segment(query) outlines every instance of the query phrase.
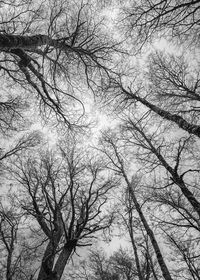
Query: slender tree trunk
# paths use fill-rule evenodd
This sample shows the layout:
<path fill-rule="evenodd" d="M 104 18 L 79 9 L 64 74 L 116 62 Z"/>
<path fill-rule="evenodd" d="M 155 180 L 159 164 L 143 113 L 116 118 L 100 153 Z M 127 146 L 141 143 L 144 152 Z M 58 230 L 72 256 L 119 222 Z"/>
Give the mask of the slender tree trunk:
<path fill-rule="evenodd" d="M 139 128 L 134 124 L 132 122 L 133 127 L 139 132 L 146 141 L 148 144 L 152 153 L 156 156 L 165 169 L 170 173 L 172 177 L 171 178 L 176 185 L 180 188 L 183 194 L 190 204 L 191 204 L 198 215 L 200 218 L 200 202 L 196 199 L 192 193 L 186 186 L 181 176 L 179 176 L 176 170 L 170 166 L 159 151 L 152 143 L 148 136 Z"/>
<path fill-rule="evenodd" d="M 152 151 L 157 157 L 160 161 L 161 163 L 171 175 L 172 176 L 171 178 L 174 183 L 180 188 L 183 194 L 190 204 L 191 204 L 198 215 L 200 218 L 200 205 L 199 201 L 195 198 L 193 194 L 186 186 L 183 180 L 174 169 L 170 166 L 169 165 L 164 158 L 158 151 L 155 147 L 152 146 Z"/>
<path fill-rule="evenodd" d="M 137 269 L 138 278 L 139 280 L 143 280 L 142 274 L 141 272 L 139 258 L 137 252 L 137 248 L 134 241 L 133 237 L 131 237 L 131 242 L 133 247 L 135 258 L 136 265 Z"/>
<path fill-rule="evenodd" d="M 6 275 L 6 280 L 12 280 L 12 273 L 11 269 L 12 255 L 12 250 L 9 250 L 7 260 Z"/>
<path fill-rule="evenodd" d="M 149 253 L 148 252 L 148 256 L 150 263 L 151 270 L 154 277 L 154 280 L 158 280 L 158 276 L 157 278 L 156 272 L 154 268 L 154 264 L 152 259 Z"/>
<path fill-rule="evenodd" d="M 15 234 L 14 231 L 14 227 L 13 225 L 11 232 L 11 241 L 8 251 L 7 261 L 6 270 L 7 270 L 6 273 L 6 280 L 12 280 L 13 277 L 11 265 L 12 265 L 12 260 L 14 248 L 14 244 L 15 240 L 14 235 Z"/>
<path fill-rule="evenodd" d="M 147 100 L 127 91 L 121 86 L 122 91 L 131 99 L 137 100 L 163 118 L 167 120 L 171 121 L 175 123 L 182 129 L 186 131 L 190 134 L 196 135 L 196 136 L 200 137 L 200 126 L 198 125 L 192 124 L 188 122 L 180 116 L 175 114 L 172 114 L 169 112 L 160 108 L 153 104 L 147 101 Z"/>
<path fill-rule="evenodd" d="M 173 280 L 168 269 L 161 252 L 158 244 L 155 237 L 153 232 L 149 226 L 145 218 L 138 202 L 136 198 L 133 190 L 131 184 L 130 186 L 130 182 L 128 185 L 131 196 L 133 200 L 133 202 L 139 215 L 143 225 L 150 239 L 156 255 L 157 257 L 158 262 L 160 266 L 163 276 L 165 280 Z"/>
<path fill-rule="evenodd" d="M 132 220 L 133 219 L 129 218 L 129 224 L 130 230 L 129 228 L 129 233 L 131 240 L 132 245 L 134 253 L 136 265 L 137 269 L 138 277 L 139 280 L 143 280 L 143 277 L 141 272 L 140 263 L 137 251 L 137 249 L 134 238 L 133 233 L 133 229 Z"/>

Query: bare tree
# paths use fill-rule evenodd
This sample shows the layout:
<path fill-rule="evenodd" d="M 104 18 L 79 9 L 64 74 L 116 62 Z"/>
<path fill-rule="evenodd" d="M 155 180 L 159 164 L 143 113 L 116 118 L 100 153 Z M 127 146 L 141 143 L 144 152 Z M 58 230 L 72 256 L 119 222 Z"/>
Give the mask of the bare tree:
<path fill-rule="evenodd" d="M 180 2 L 179 0 L 169 1 L 171 0 L 163 1 L 158 0 L 156 1 L 147 0 L 149 1 L 128 1 L 127 5 L 124 9 L 124 19 L 123 24 L 125 24 L 127 28 L 127 32 L 135 39 L 140 49 L 145 43 L 150 42 L 150 43 L 155 39 L 164 37 L 168 39 L 172 39 L 179 42 L 183 43 L 187 40 L 190 44 L 199 46 L 199 26 L 200 4 L 199 0 L 193 1 L 187 1 L 185 0 Z"/>
<path fill-rule="evenodd" d="M 16 271 L 15 270 L 12 266 L 13 262 L 13 257 L 15 244 L 17 239 L 17 232 L 20 218 L 19 220 L 18 216 L 14 217 L 12 216 L 14 212 L 4 210 L 3 206 L 1 204 L 1 214 L 0 229 L 0 233 L 1 247 L 5 247 L 1 249 L 2 253 L 5 249 L 6 251 L 6 257 L 7 259 L 6 268 L 2 267 L 3 272 L 5 268 L 6 279 L 9 280 L 13 279 L 13 277 Z M 14 263 L 14 268 L 15 266 L 18 261 L 17 259 Z"/>
<path fill-rule="evenodd" d="M 49 117 L 52 113 L 56 116 L 58 120 L 65 123 L 69 126 L 72 115 L 71 112 L 72 108 L 70 104 L 78 102 L 82 107 L 83 105 L 79 98 L 78 89 L 83 88 L 83 79 L 90 88 L 100 83 L 101 78 L 105 78 L 109 71 L 109 62 L 111 58 L 111 54 L 117 49 L 117 44 L 110 42 L 107 35 L 103 30 L 103 24 L 97 10 L 95 10 L 95 3 L 92 4 L 88 1 L 54 1 L 48 0 L 41 3 L 26 2 L 19 0 L 16 4 L 12 1 L 2 2 L 0 43 L 2 78 L 7 79 L 11 89 L 15 89 L 17 85 L 20 85 L 20 91 L 25 91 L 24 95 L 28 94 L 31 107 L 35 99 L 40 106 L 41 113 Z M 36 98 L 33 99 L 27 91 L 33 93 Z"/>
<path fill-rule="evenodd" d="M 127 169 L 123 155 L 120 151 L 121 146 L 120 143 L 119 139 L 115 137 L 115 135 L 111 133 L 105 133 L 103 137 L 102 138 L 102 147 L 101 151 L 106 155 L 109 161 L 109 167 L 123 178 L 127 188 L 130 193 L 132 201 L 136 210 L 145 229 L 147 234 L 148 235 L 150 239 L 156 255 L 163 277 L 167 280 L 171 280 L 173 279 L 167 266 L 160 248 L 155 236 L 155 235 L 149 224 L 147 220 L 140 204 L 135 193 L 135 184 L 134 180 L 130 181 L 127 171 Z"/>
<path fill-rule="evenodd" d="M 111 255 L 110 260 L 112 266 L 114 270 L 117 275 L 121 275 L 124 279 L 129 280 L 133 279 L 134 275 L 136 275 L 137 274 L 135 270 L 134 261 L 125 249 L 120 248 L 119 250 L 113 253 L 113 255 Z"/>
<path fill-rule="evenodd" d="M 40 143 L 42 139 L 42 135 L 40 132 L 36 131 L 32 132 L 32 133 L 25 135 L 18 139 L 18 141 L 6 149 L 5 150 L 1 149 L 0 157 L 0 161 L 2 161 L 7 158 L 12 157 L 10 156 L 16 155 L 22 152 L 32 148 L 36 146 Z"/>
<path fill-rule="evenodd" d="M 184 180 L 184 176 L 188 173 L 193 172 L 197 172 L 198 174 L 198 169 L 188 169 L 181 173 L 181 159 L 182 155 L 190 142 L 190 137 L 188 138 L 182 139 L 178 142 L 176 154 L 174 157 L 174 162 L 173 166 L 168 162 L 167 157 L 162 154 L 162 147 L 166 148 L 163 143 L 161 138 L 156 137 L 156 133 L 151 135 L 152 136 L 147 135 L 145 126 L 143 126 L 139 123 L 137 124 L 129 118 L 125 131 L 130 129 L 134 138 L 133 142 L 138 143 L 144 152 L 143 156 L 141 151 L 140 155 L 144 162 L 152 163 L 151 164 L 152 169 L 157 166 L 162 166 L 170 175 L 171 185 L 176 184 L 180 189 L 182 193 L 198 215 L 199 218 L 200 216 L 199 208 L 200 210 L 200 204 L 198 199 L 198 195 L 193 193 L 189 187 L 190 183 L 189 184 Z"/>
<path fill-rule="evenodd" d="M 27 255 L 27 251 L 24 246 L 23 236 L 22 232 L 26 229 L 22 227 L 23 213 L 20 208 L 17 207 L 15 199 L 13 195 L 8 195 L 5 201 L 2 200 L 0 204 L 0 249 L 1 253 L 0 264 L 2 276 L 2 279 L 10 280 L 19 279 L 24 279 L 24 280 L 28 279 L 31 275 L 32 267 L 28 270 L 24 267 L 31 254 L 30 250 Z"/>
<path fill-rule="evenodd" d="M 145 118 L 135 119 L 132 114 L 132 120 L 129 116 L 121 128 L 122 132 L 118 138 L 123 140 L 120 145 L 115 144 L 119 151 L 123 146 L 127 156 L 121 158 L 123 163 L 129 165 L 130 157 L 137 160 L 137 169 L 146 177 L 140 187 L 140 195 L 144 196 L 149 203 L 148 211 L 150 214 L 152 221 L 156 226 L 157 232 L 164 233 L 168 240 L 165 244 L 171 248 L 174 263 L 177 263 L 177 267 L 173 272 L 177 279 L 184 277 L 187 279 L 198 279 L 198 264 L 199 220 L 199 189 L 198 185 L 199 177 L 199 165 L 193 158 L 193 154 L 199 154 L 197 142 L 195 141 L 193 136 L 183 138 L 182 134 L 174 137 L 167 135 L 162 127 L 158 128 L 156 123 L 153 127 L 151 115 Z M 183 274 L 179 275 L 178 271 L 180 267 L 184 268 Z"/>
<path fill-rule="evenodd" d="M 115 251 L 110 255 L 107 255 L 102 249 L 92 250 L 87 259 L 81 262 L 77 266 L 75 271 L 70 275 L 70 279 L 98 280 L 122 280 L 120 279 L 126 280 L 139 279 L 138 276 L 137 270 L 135 266 L 135 261 L 131 254 L 127 248 L 120 248 L 119 250 Z M 146 280 L 153 279 L 148 275 L 144 274 L 144 278 L 141 278 Z M 159 278 L 154 278 L 155 280 Z"/>
<path fill-rule="evenodd" d="M 152 90 L 147 87 L 143 86 L 142 82 L 140 79 L 141 84 L 137 88 L 138 80 L 136 84 L 136 88 L 134 88 L 135 85 L 132 81 L 129 87 L 123 83 L 123 78 L 119 76 L 117 79 L 111 79 L 109 87 L 105 89 L 107 93 L 109 101 L 113 99 L 113 96 L 117 101 L 117 103 L 120 102 L 123 104 L 124 108 L 131 106 L 134 107 L 139 103 L 146 107 L 146 111 L 150 110 L 162 119 L 169 121 L 172 124 L 176 124 L 180 128 L 184 130 L 190 134 L 193 134 L 200 138 L 200 126 L 198 123 L 198 118 L 195 116 L 198 116 L 198 102 L 199 102 L 198 98 L 199 94 L 194 93 L 194 97 L 188 97 L 188 93 L 189 89 L 186 87 L 182 90 L 184 90 L 183 94 L 187 95 L 188 105 L 188 110 L 186 107 L 185 113 L 189 113 L 187 115 L 183 115 L 184 112 L 175 112 L 169 110 L 173 107 L 173 101 L 170 103 L 171 107 L 167 104 L 168 108 L 165 107 L 164 103 L 161 107 L 161 104 L 154 104 L 150 99 L 149 101 L 147 97 L 152 96 Z M 181 95 L 179 99 L 183 107 L 184 100 Z M 175 98 L 179 94 L 175 92 L 174 94 L 170 92 L 169 95 L 174 95 Z M 160 80 L 164 81 L 165 77 L 160 77 Z M 169 83 L 166 91 L 170 91 Z M 198 78 L 196 84 L 198 87 Z M 196 104 L 194 107 L 194 102 L 196 100 Z M 165 71 L 163 70 L 163 76 Z M 158 100 L 161 98 L 159 96 Z M 191 102 L 191 107 L 190 104 L 190 100 Z M 193 113 L 196 112 L 196 115 Z M 157 89 L 159 89 L 159 85 Z M 116 102 L 115 100 L 112 101 Z"/>
<path fill-rule="evenodd" d="M 81 262 L 78 266 L 75 273 L 70 275 L 70 279 L 74 279 L 95 280 L 114 280 L 125 279 L 130 280 L 132 275 L 134 274 L 132 270 L 133 270 L 133 264 L 131 258 L 125 251 L 121 250 L 114 252 L 111 256 L 107 256 L 107 254 L 103 251 L 98 249 L 96 250 L 92 250 L 86 260 Z"/>
<path fill-rule="evenodd" d="M 179 114 L 192 122 L 197 122 L 199 111 L 198 104 L 200 100 L 199 95 L 199 62 L 192 61 L 192 55 L 190 60 L 185 56 L 183 54 L 179 56 L 170 54 L 166 54 L 162 52 L 156 52 L 151 54 L 148 59 L 148 69 L 146 73 L 146 77 L 149 84 L 148 91 L 152 96 L 151 100 L 159 106 L 168 110 L 171 112 Z"/>
<path fill-rule="evenodd" d="M 0 165 L 1 185 L 3 186 L 4 182 L 6 186 L 6 181 L 7 179 L 5 175 L 9 173 L 10 165 L 10 161 L 22 156 L 24 152 L 30 151 L 40 145 L 42 141 L 42 135 L 39 131 L 34 131 L 28 134 L 25 134 L 14 141 L 12 142 L 7 139 L 3 141 L 2 139 L 1 144 L 1 146 L 5 148 L 0 148 Z"/>
<path fill-rule="evenodd" d="M 125 213 L 121 213 L 121 217 L 126 231 L 127 231 L 130 238 L 130 243 L 131 243 L 134 255 L 134 260 L 136 268 L 135 273 L 139 280 L 145 279 L 146 280 L 151 279 L 152 275 L 155 279 L 159 279 L 159 272 L 157 267 L 157 263 L 152 252 L 153 248 L 149 242 L 149 238 L 138 216 L 133 202 L 131 196 L 130 192 L 128 190 L 125 192 L 125 196 L 122 202 L 122 206 L 125 207 Z"/>
<path fill-rule="evenodd" d="M 199 229 L 198 225 L 199 219 L 195 216 L 193 212 L 188 206 L 184 198 L 183 194 L 178 190 L 173 187 L 168 187 L 166 190 L 158 187 L 158 184 L 157 189 L 152 192 L 149 196 L 151 201 L 151 215 L 153 221 L 160 230 L 161 234 L 165 236 L 164 241 L 166 245 L 171 248 L 171 260 L 177 268 L 173 271 L 177 279 L 181 279 L 184 277 L 187 279 L 198 279 L 199 275 L 198 276 L 199 242 Z M 179 272 L 181 267 L 181 273 Z"/>
<path fill-rule="evenodd" d="M 47 244 L 41 262 L 38 280 L 47 279 L 61 279 L 63 273 L 68 260 L 76 249 L 76 248 L 91 245 L 92 239 L 96 232 L 106 230 L 110 225 L 112 221 L 112 216 L 106 210 L 106 204 L 110 190 L 117 184 L 116 180 L 112 177 L 108 177 L 104 175 L 104 167 L 101 161 L 87 158 L 82 151 L 77 149 L 76 145 L 71 142 L 70 146 L 66 145 L 65 148 L 61 148 L 60 153 L 47 152 L 37 157 L 27 158 L 27 160 L 19 162 L 16 166 L 14 171 L 16 180 L 20 182 L 24 190 L 21 199 L 21 203 L 22 207 L 28 216 L 32 216 L 33 220 L 37 222 L 39 230 L 43 233 L 43 237 Z"/>
<path fill-rule="evenodd" d="M 4 98 L 0 98 L 3 100 L 0 103 L 0 133 L 5 136 L 9 136 L 14 132 L 22 129 L 25 125 L 24 118 L 25 120 L 24 112 L 28 107 L 25 101 L 21 100 L 23 99 L 19 97 L 12 97 L 8 95 L 7 100 L 3 101 Z"/>
<path fill-rule="evenodd" d="M 106 258 L 106 255 L 103 253 L 96 251 L 98 252 L 92 252 L 89 257 L 89 263 L 91 274 L 91 278 L 93 278 L 97 280 L 112 280 L 116 279 L 116 280 L 120 279 L 120 274 L 116 271 L 114 270 L 110 259 Z"/>

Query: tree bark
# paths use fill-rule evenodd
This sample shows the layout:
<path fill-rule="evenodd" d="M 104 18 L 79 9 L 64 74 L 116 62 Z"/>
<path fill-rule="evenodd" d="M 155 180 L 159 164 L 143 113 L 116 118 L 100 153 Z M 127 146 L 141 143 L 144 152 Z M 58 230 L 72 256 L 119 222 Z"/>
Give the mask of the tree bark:
<path fill-rule="evenodd" d="M 8 51 L 14 49 L 30 50 L 31 51 L 45 45 L 48 46 L 52 46 L 56 48 L 62 48 L 68 46 L 64 43 L 64 39 L 59 40 L 53 39 L 49 36 L 40 34 L 31 36 L 14 35 L 6 34 L 0 34 L 0 50 L 4 51 Z"/>

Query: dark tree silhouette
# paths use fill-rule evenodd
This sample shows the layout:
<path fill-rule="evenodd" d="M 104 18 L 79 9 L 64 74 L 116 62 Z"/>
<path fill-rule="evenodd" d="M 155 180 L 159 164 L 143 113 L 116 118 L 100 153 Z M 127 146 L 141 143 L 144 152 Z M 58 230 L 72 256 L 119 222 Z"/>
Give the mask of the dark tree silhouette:
<path fill-rule="evenodd" d="M 117 182 L 113 177 L 108 178 L 103 175 L 104 168 L 103 164 L 100 160 L 88 159 L 83 155 L 83 151 L 77 149 L 76 145 L 70 142 L 56 154 L 46 152 L 39 157 L 34 157 L 23 160 L 17 164 L 14 173 L 17 180 L 22 185 L 24 189 L 21 200 L 21 205 L 27 215 L 32 216 L 39 226 L 38 230 L 42 231 L 47 244 L 42 259 L 39 274 L 37 280 L 50 279 L 61 279 L 63 273 L 67 262 L 77 247 L 90 246 L 95 233 L 109 228 L 112 221 L 112 215 L 106 213 L 106 204 L 108 195 L 111 189 L 116 186 Z"/>

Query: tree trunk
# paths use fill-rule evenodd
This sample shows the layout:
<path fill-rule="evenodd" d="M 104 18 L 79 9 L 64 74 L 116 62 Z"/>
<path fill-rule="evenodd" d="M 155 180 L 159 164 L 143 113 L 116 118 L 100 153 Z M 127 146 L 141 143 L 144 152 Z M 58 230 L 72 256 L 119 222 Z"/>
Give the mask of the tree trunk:
<path fill-rule="evenodd" d="M 128 185 L 131 196 L 133 200 L 133 202 L 139 215 L 143 225 L 150 239 L 156 255 L 157 257 L 158 262 L 164 278 L 166 280 L 173 280 L 167 267 L 164 260 L 158 244 L 156 240 L 153 232 L 149 226 L 145 218 L 138 202 L 136 198 L 133 190 L 131 184 L 130 186 L 130 182 Z"/>
<path fill-rule="evenodd" d="M 169 165 L 164 158 L 158 151 L 159 150 L 152 146 L 152 151 L 157 157 L 160 161 L 161 163 L 171 175 L 172 176 L 171 178 L 174 183 L 180 188 L 183 194 L 190 204 L 191 204 L 198 215 L 200 218 L 200 205 L 199 201 L 195 198 L 193 194 L 186 186 L 183 180 L 174 169 L 170 166 Z"/>
<path fill-rule="evenodd" d="M 12 227 L 11 236 L 11 241 L 8 251 L 7 261 L 6 270 L 6 280 L 12 280 L 13 276 L 12 269 L 12 260 L 14 248 L 14 244 L 15 240 L 14 235 L 14 226 Z"/>
<path fill-rule="evenodd" d="M 160 108 L 153 104 L 147 101 L 147 100 L 127 91 L 121 86 L 122 91 L 127 95 L 128 95 L 130 99 L 132 99 L 136 100 L 140 102 L 147 107 L 163 118 L 167 120 L 171 121 L 175 123 L 182 129 L 186 131 L 190 134 L 196 135 L 196 136 L 200 137 L 200 126 L 198 125 L 192 124 L 188 122 L 180 116 L 175 114 L 172 114 L 169 112 Z"/>
<path fill-rule="evenodd" d="M 41 35 L 41 34 L 30 36 L 15 35 L 5 34 L 0 34 L 0 50 L 4 51 L 8 51 L 13 49 L 17 49 L 28 50 L 33 51 L 39 47 L 44 46 L 52 46 L 56 48 L 63 48 L 68 46 L 60 40 L 53 39 L 50 37 L 46 35 Z"/>
<path fill-rule="evenodd" d="M 53 280 L 60 280 L 64 271 L 66 265 L 68 260 L 71 255 L 72 252 L 76 245 L 71 242 L 67 242 L 60 253 L 55 265 L 54 270 L 55 279 Z"/>
<path fill-rule="evenodd" d="M 11 269 L 12 255 L 12 251 L 9 250 L 7 260 L 6 275 L 6 280 L 12 280 L 12 273 Z"/>
<path fill-rule="evenodd" d="M 133 202 L 138 213 L 142 223 L 151 241 L 151 243 L 154 249 L 158 262 L 164 278 L 166 280 L 173 280 L 168 269 L 161 252 L 158 244 L 155 237 L 153 232 L 149 226 L 145 217 L 142 211 L 135 195 L 131 184 L 128 179 L 128 178 L 124 169 L 123 162 L 120 158 L 120 157 L 116 148 L 117 147 L 113 145 L 115 144 L 112 144 L 116 156 L 119 163 L 121 167 L 120 170 L 124 179 L 126 183 L 131 196 Z"/>
<path fill-rule="evenodd" d="M 177 171 L 168 164 L 168 163 L 156 147 L 152 144 L 151 140 L 142 130 L 132 123 L 133 127 L 141 134 L 144 139 L 148 144 L 151 151 L 158 159 L 164 168 L 170 173 L 172 177 L 171 178 L 174 183 L 180 188 L 183 194 L 190 204 L 191 204 L 198 215 L 200 218 L 200 205 L 199 201 L 195 198 L 191 191 L 187 188 L 181 176 L 178 175 Z"/>
<path fill-rule="evenodd" d="M 139 280 L 143 280 L 143 277 L 141 272 L 140 263 L 137 251 L 137 249 L 134 238 L 133 233 L 133 229 L 132 220 L 133 219 L 129 218 L 129 224 L 130 230 L 129 228 L 129 233 L 131 240 L 132 245 L 134 253 L 136 265 L 138 277 Z"/>
<path fill-rule="evenodd" d="M 50 240 L 47 246 L 43 257 L 42 262 L 37 280 L 42 280 L 46 279 L 50 280 L 54 280 L 53 266 L 56 252 L 56 250 L 58 246 L 60 240 L 60 236 L 54 239 L 55 240 Z"/>

